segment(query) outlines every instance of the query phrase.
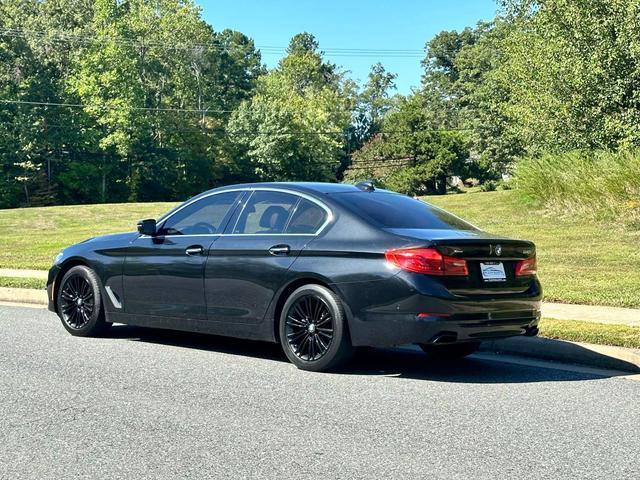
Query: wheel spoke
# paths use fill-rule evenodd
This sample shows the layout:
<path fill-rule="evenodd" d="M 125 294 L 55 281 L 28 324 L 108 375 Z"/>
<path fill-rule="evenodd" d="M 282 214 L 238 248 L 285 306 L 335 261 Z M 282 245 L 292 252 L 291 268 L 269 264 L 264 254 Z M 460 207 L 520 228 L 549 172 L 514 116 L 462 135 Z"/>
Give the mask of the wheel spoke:
<path fill-rule="evenodd" d="M 305 326 L 304 322 L 300 320 L 289 315 L 287 318 L 287 323 L 295 327 L 301 328 L 305 328 Z"/>
<path fill-rule="evenodd" d="M 67 305 L 62 305 L 62 307 L 61 308 L 63 313 L 68 313 L 75 308 L 75 304 L 65 304 Z"/>
<path fill-rule="evenodd" d="M 296 313 L 298 317 L 303 318 L 303 320 L 306 316 L 300 304 L 296 304 L 294 307 L 294 313 Z"/>
<path fill-rule="evenodd" d="M 325 353 L 328 348 L 328 345 L 323 342 L 319 334 L 316 337 L 316 341 L 317 341 L 319 346 L 322 353 L 323 354 Z"/>
<path fill-rule="evenodd" d="M 298 346 L 297 351 L 300 355 L 303 353 L 303 349 L 305 348 L 307 344 L 309 339 L 309 335 L 307 333 L 301 342 Z"/>
<path fill-rule="evenodd" d="M 289 333 L 287 336 L 289 338 L 290 342 L 299 340 L 303 335 L 307 334 L 307 331 L 305 330 L 301 330 L 301 331 Z"/>
<path fill-rule="evenodd" d="M 324 313 L 316 324 L 317 326 L 323 325 L 332 320 L 332 318 L 330 314 L 325 315 Z"/>

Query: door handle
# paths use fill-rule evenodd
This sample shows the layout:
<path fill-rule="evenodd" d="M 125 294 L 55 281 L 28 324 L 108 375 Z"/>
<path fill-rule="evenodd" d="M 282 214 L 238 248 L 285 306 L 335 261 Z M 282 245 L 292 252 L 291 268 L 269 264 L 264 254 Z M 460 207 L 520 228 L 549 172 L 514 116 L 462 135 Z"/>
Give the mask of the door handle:
<path fill-rule="evenodd" d="M 185 253 L 190 256 L 199 255 L 205 254 L 204 253 L 204 249 L 202 246 L 198 245 L 194 245 L 187 248 L 186 247 Z"/>
<path fill-rule="evenodd" d="M 276 245 L 269 248 L 269 253 L 273 255 L 280 256 L 288 255 L 290 252 L 290 245 L 281 244 L 280 245 Z"/>

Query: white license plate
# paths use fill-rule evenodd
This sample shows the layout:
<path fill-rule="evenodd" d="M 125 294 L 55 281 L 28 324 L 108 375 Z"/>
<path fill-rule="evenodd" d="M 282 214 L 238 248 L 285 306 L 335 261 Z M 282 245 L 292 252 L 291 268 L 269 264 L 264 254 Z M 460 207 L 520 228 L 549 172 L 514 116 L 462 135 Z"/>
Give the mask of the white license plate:
<path fill-rule="evenodd" d="M 506 281 L 506 276 L 504 266 L 502 262 L 488 262 L 484 263 L 480 263 L 480 267 L 483 280 L 486 282 L 497 282 Z"/>

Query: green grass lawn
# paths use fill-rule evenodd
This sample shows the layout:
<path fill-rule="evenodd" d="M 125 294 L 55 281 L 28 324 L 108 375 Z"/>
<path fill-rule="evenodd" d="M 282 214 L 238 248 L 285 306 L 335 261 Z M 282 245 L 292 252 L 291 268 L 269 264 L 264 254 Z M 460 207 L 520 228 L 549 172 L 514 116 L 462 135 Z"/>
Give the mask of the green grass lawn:
<path fill-rule="evenodd" d="M 569 320 L 542 319 L 540 323 L 540 336 L 555 339 L 586 343 L 616 346 L 640 349 L 640 327 L 634 327 L 622 325 L 603 324 L 590 322 Z"/>
<path fill-rule="evenodd" d="M 156 218 L 173 207 L 175 203 L 135 203 L 133 204 L 109 204 L 0 210 L 0 268 L 47 269 L 51 266 L 54 257 L 62 248 L 97 235 L 135 230 L 137 221 L 144 218 Z"/>
<path fill-rule="evenodd" d="M 442 207 L 466 219 L 489 232 L 535 241 L 538 249 L 539 273 L 544 288 L 546 300 L 563 302 L 634 307 L 640 306 L 640 232 L 627 230 L 615 224 L 606 224 L 582 219 L 560 218 L 522 203 L 515 191 L 495 192 L 426 197 L 427 201 Z M 0 210 L 0 268 L 25 268 L 48 269 L 56 253 L 64 247 L 93 236 L 109 233 L 134 230 L 137 219 L 157 217 L 173 207 L 174 203 L 135 203 Z"/>
<path fill-rule="evenodd" d="M 46 289 L 46 280 L 42 279 L 38 279 L 17 277 L 0 277 L 0 287 L 22 288 L 33 289 Z"/>
<path fill-rule="evenodd" d="M 453 213 L 492 233 L 534 241 L 537 247 L 539 270 L 539 276 L 542 283 L 546 300 L 570 303 L 595 304 L 628 307 L 640 307 L 640 232 L 627 230 L 615 223 L 607 224 L 579 218 L 558 217 L 524 204 L 513 190 L 494 192 L 425 197 L 424 199 Z"/>

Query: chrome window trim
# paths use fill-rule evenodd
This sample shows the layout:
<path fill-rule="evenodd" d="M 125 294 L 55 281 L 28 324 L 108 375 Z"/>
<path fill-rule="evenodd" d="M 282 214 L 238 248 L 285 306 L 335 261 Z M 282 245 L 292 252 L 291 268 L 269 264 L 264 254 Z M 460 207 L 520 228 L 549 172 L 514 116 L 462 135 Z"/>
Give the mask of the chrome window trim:
<path fill-rule="evenodd" d="M 256 191 L 270 191 L 290 194 L 307 200 L 321 207 L 327 214 L 325 221 L 314 233 L 297 233 L 299 234 L 287 233 L 259 234 L 260 233 L 246 234 L 237 234 L 233 233 L 225 234 L 199 234 L 177 235 L 163 235 L 162 238 L 169 237 L 187 238 L 190 237 L 216 237 L 239 236 L 318 236 L 334 218 L 333 212 L 329 207 L 319 200 L 305 193 L 300 192 L 283 188 L 271 187 L 246 187 L 244 188 L 235 188 L 214 192 L 198 197 L 186 202 L 182 205 L 162 216 L 157 222 L 159 224 L 165 222 L 184 208 L 196 202 L 215 195 L 232 192 L 251 192 L 251 194 Z M 252 194 L 246 200 L 242 208 L 243 210 Z M 141 235 L 137 238 L 151 237 L 147 235 Z"/>

